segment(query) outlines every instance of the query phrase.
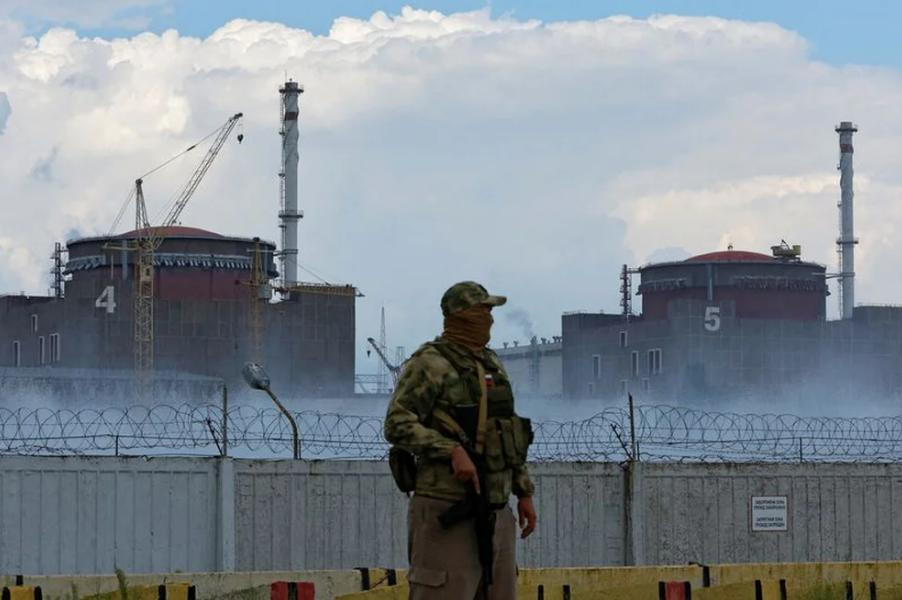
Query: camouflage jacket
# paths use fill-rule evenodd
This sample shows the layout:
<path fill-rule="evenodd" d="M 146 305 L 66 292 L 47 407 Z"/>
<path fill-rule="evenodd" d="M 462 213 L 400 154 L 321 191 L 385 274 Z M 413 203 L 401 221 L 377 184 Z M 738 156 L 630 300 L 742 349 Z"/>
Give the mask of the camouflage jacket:
<path fill-rule="evenodd" d="M 461 443 L 431 415 L 436 408 L 454 417 L 454 406 L 478 403 L 481 395 L 476 361 L 481 360 L 486 373 L 488 414 L 493 423 L 499 421 L 520 420 L 514 413 L 513 394 L 508 376 L 496 354 L 487 348 L 481 358 L 462 345 L 438 338 L 419 348 L 407 362 L 388 406 L 384 429 L 385 438 L 391 443 L 409 451 L 417 457 L 417 476 L 415 493 L 436 498 L 456 501 L 466 496 L 465 486 L 453 478 L 450 466 L 451 451 Z M 502 460 L 485 475 L 490 503 L 506 504 L 512 492 L 519 497 L 531 496 L 534 489 L 525 463 L 510 467 Z M 493 452 L 502 453 L 501 437 L 495 444 L 487 435 L 485 453 L 488 462 Z M 530 439 L 521 444 L 524 458 Z"/>

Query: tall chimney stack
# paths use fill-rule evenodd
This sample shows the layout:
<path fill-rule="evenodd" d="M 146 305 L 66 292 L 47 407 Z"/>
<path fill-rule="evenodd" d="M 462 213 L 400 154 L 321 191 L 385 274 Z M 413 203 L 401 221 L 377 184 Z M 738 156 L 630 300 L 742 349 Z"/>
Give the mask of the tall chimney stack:
<path fill-rule="evenodd" d="M 840 236 L 837 241 L 838 250 L 840 261 L 840 275 L 838 280 L 840 287 L 840 311 L 842 319 L 849 319 L 853 317 L 855 295 L 854 290 L 854 248 L 858 241 L 854 238 L 853 203 L 854 196 L 853 183 L 853 134 L 859 130 L 852 122 L 842 122 L 834 129 L 839 135 L 840 160 L 839 167 L 841 174 L 840 184 L 841 190 L 841 199 L 838 205 L 840 209 Z"/>
<path fill-rule="evenodd" d="M 298 99 L 304 88 L 296 82 L 288 80 L 279 91 L 282 97 L 281 111 L 282 161 L 280 176 L 281 199 L 279 216 L 282 241 L 280 254 L 283 282 L 285 286 L 290 288 L 298 283 L 298 220 L 304 216 L 298 209 L 298 118 L 299 114 Z"/>

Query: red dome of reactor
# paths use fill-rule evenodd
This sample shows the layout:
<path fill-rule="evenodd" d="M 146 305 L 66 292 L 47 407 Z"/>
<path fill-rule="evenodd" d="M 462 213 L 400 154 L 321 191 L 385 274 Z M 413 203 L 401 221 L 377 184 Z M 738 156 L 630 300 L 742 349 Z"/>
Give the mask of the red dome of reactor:
<path fill-rule="evenodd" d="M 761 253 L 748 251 L 727 250 L 725 251 L 718 251 L 702 254 L 689 258 L 684 262 L 773 262 L 774 257 Z"/>
<path fill-rule="evenodd" d="M 642 297 L 642 314 L 645 319 L 668 319 L 681 311 L 681 305 L 688 301 L 722 304 L 731 308 L 735 317 L 804 320 L 825 319 L 827 290 L 824 265 L 800 260 L 798 248 L 776 246 L 773 255 L 740 250 L 715 251 L 694 256 L 683 261 L 649 264 L 639 269 L 641 280 L 638 292 Z"/>
<path fill-rule="evenodd" d="M 261 268 L 271 277 L 278 276 L 273 260 L 275 244 L 257 239 L 225 236 L 205 229 L 181 226 L 155 227 L 153 234 L 162 238 L 161 244 L 154 254 L 155 275 L 154 296 L 166 300 L 242 300 L 249 294 L 248 286 L 240 284 L 249 280 L 254 251 L 261 252 Z M 110 278 L 121 281 L 133 277 L 135 253 L 129 249 L 128 240 L 133 240 L 144 231 L 134 230 L 118 235 L 77 239 L 67 242 L 69 258 L 65 271 L 73 276 L 67 287 L 74 292 L 82 288 L 101 289 Z"/>
<path fill-rule="evenodd" d="M 171 226 L 159 227 L 151 227 L 153 234 L 165 238 L 184 238 L 207 239 L 222 239 L 226 236 L 200 228 L 176 225 Z M 139 230 L 135 229 L 124 233 L 115 237 L 122 239 L 133 239 L 137 237 L 139 233 L 142 234 L 147 230 L 143 229 Z"/>

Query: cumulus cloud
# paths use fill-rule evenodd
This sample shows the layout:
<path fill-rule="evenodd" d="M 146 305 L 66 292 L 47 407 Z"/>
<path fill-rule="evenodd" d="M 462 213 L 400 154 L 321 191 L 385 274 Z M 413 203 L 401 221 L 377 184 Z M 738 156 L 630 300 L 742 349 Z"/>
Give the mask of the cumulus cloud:
<path fill-rule="evenodd" d="M 530 315 L 537 336 L 557 335 L 563 310 L 617 310 L 619 269 L 675 249 L 694 254 L 727 246 L 762 251 L 780 239 L 803 244 L 805 257 L 833 265 L 838 193 L 836 120 L 861 120 L 856 146 L 860 300 L 888 303 L 902 296 L 895 258 L 902 250 L 893 229 L 901 217 L 899 157 L 902 153 L 902 79 L 896 70 L 830 66 L 809 60 L 805 39 L 774 24 L 673 16 L 548 23 L 493 17 L 487 10 L 449 15 L 405 8 L 400 14 L 336 20 L 328 35 L 319 36 L 278 23 L 233 20 L 202 40 L 171 31 L 112 40 L 82 38 L 61 27 L 39 37 L 0 35 L 0 87 L 14 108 L 0 142 L 5 159 L 0 166 L 8 197 L 29 199 L 4 206 L 3 242 L 26 257 L 4 266 L 9 289 L 38 287 L 31 273 L 68 230 L 100 234 L 108 229 L 135 177 L 211 131 L 238 109 L 245 113 L 243 145 L 228 144 L 183 216 L 183 223 L 228 233 L 278 238 L 278 88 L 286 73 L 306 86 L 301 101 L 301 262 L 331 280 L 353 282 L 366 294 L 357 307 L 360 348 L 378 331 L 380 306 L 386 306 L 389 344 L 412 347 L 441 329 L 438 299 L 455 280 L 478 279 Z M 192 170 L 195 157 L 145 181 L 148 203 L 158 210 Z M 496 318 L 497 341 L 523 338 L 515 320 Z M 52 156 L 52 177 L 29 177 Z"/>
<path fill-rule="evenodd" d="M 41 279 L 40 274 L 41 267 L 34 259 L 28 248 L 24 247 L 15 240 L 0 235 L 0 264 L 4 265 L 0 272 L 0 283 L 3 287 L 1 293 L 16 293 L 20 292 L 33 293 L 46 293 L 47 287 Z"/>

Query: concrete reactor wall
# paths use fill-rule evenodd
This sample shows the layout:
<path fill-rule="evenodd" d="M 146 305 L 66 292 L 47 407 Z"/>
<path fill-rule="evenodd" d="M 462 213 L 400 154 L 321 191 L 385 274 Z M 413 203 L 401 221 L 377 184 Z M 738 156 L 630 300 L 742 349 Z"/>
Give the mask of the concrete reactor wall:
<path fill-rule="evenodd" d="M 902 395 L 902 344 L 902 310 L 894 307 L 856 307 L 854 319 L 833 321 L 745 318 L 738 315 L 736 303 L 728 300 L 675 299 L 669 303 L 667 319 L 584 314 L 562 316 L 564 397 L 622 399 L 627 392 L 643 403 L 663 402 L 715 407 L 725 398 L 751 398 L 765 405 L 785 406 L 785 401 L 809 397 L 872 397 L 875 403 L 891 404 Z M 657 351 L 657 361 L 650 360 Z"/>
<path fill-rule="evenodd" d="M 514 393 L 518 397 L 534 397 L 557 398 L 561 396 L 563 385 L 562 376 L 561 341 L 542 339 L 541 341 L 533 339 L 531 343 L 517 346 L 508 345 L 493 348 L 501 360 L 510 378 Z"/>
<path fill-rule="evenodd" d="M 406 565 L 406 498 L 394 488 L 385 461 L 259 461 L 210 458 L 1 457 L 0 474 L 0 572 L 32 574 L 111 573 L 116 566 L 130 573 L 337 568 L 364 566 L 400 567 Z M 684 464 L 544 463 L 530 466 L 536 482 L 539 530 L 517 549 L 522 566 L 594 566 L 634 564 L 685 564 L 689 562 L 738 562 L 848 560 L 897 560 L 902 558 L 902 464 Z M 780 499 L 785 514 L 773 522 L 786 528 L 753 532 L 752 501 L 761 497 Z"/>

